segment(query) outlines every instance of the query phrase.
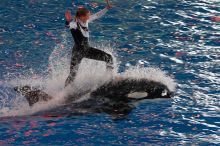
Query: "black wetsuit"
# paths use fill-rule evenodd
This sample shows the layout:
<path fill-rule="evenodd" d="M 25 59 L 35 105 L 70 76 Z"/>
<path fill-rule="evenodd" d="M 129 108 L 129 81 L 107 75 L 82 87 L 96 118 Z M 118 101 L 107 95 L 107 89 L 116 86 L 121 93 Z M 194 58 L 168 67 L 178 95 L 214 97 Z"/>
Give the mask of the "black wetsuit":
<path fill-rule="evenodd" d="M 83 58 L 87 58 L 96 60 L 105 61 L 107 64 L 107 69 L 112 69 L 113 67 L 113 59 L 111 55 L 103 51 L 89 46 L 89 37 L 82 33 L 88 33 L 88 27 L 85 27 L 80 24 L 80 22 L 74 21 L 73 24 L 74 26 L 71 28 L 70 26 L 71 33 L 73 37 L 75 44 L 72 51 L 72 56 L 71 60 L 70 73 L 65 83 L 65 87 L 66 86 L 73 81 L 76 75 L 80 63 Z M 67 22 L 66 21 L 66 25 L 68 26 L 71 24 Z"/>

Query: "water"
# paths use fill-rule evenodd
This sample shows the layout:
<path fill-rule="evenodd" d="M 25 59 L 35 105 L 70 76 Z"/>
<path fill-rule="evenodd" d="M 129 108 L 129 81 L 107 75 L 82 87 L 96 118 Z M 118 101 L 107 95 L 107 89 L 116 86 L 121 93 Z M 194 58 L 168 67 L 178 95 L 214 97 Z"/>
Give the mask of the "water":
<path fill-rule="evenodd" d="M 60 97 L 67 93 L 62 90 L 65 79 L 68 74 L 68 65 L 72 44 L 71 34 L 65 29 L 63 15 L 66 9 L 74 10 L 73 5 L 87 5 L 93 13 L 103 8 L 103 2 L 92 3 L 95 1 L 78 1 L 42 0 L 25 0 L 21 1 L 9 0 L 1 0 L 0 5 L 0 111 L 1 120 L 0 125 L 0 145 L 90 145 L 193 145 L 220 145 L 220 98 L 219 94 L 220 76 L 220 35 L 219 30 L 220 4 L 219 0 L 166 0 L 113 1 L 114 8 L 101 19 L 96 21 L 90 25 L 92 44 L 101 48 L 112 49 L 119 65 L 117 70 L 122 73 L 127 67 L 143 64 L 140 66 L 159 68 L 175 79 L 177 85 L 176 94 L 171 100 L 149 100 L 138 103 L 130 113 L 123 115 L 100 113 L 82 109 L 71 112 L 69 110 L 60 108 Z M 31 84 L 45 90 L 52 95 L 56 96 L 56 100 L 49 104 L 40 104 L 30 110 L 23 97 L 15 94 L 12 87 L 18 84 Z M 84 81 L 78 85 L 87 88 L 104 82 L 109 79 L 103 77 L 105 73 L 104 64 L 85 60 L 80 79 Z M 173 84 L 170 77 L 165 82 L 164 78 L 159 78 L 160 81 Z M 53 107 L 58 109 L 54 112 L 44 112 Z M 83 70 L 91 70 L 86 74 Z M 87 80 L 92 76 L 94 80 Z M 96 66 L 91 69 L 91 65 Z"/>

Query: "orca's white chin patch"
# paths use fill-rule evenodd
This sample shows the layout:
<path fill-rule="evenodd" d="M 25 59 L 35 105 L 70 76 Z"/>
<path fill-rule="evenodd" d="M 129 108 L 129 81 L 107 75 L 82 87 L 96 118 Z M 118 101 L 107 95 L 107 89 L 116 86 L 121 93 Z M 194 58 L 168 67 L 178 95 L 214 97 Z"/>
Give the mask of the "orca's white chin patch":
<path fill-rule="evenodd" d="M 148 96 L 148 93 L 146 92 L 134 92 L 127 95 L 128 98 L 136 99 L 140 99 L 144 98 Z"/>

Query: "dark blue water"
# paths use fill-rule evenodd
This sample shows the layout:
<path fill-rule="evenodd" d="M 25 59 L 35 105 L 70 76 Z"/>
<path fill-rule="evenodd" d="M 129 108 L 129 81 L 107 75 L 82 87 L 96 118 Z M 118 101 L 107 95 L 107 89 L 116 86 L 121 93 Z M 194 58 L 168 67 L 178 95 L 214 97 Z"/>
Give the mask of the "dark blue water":
<path fill-rule="evenodd" d="M 33 109 L 29 109 L 25 100 L 13 91 L 13 85 L 20 83 L 27 83 L 48 89 L 51 94 L 56 94 L 58 89 L 62 88 L 69 66 L 64 62 L 68 62 L 73 42 L 69 31 L 64 26 L 64 13 L 66 9 L 71 9 L 74 14 L 77 5 L 83 5 L 89 8 L 93 13 L 104 7 L 104 3 L 91 1 L 41 0 L 0 0 L 0 118 L 0 145 L 127 145 L 193 145 L 220 145 L 220 31 L 220 0 L 147 0 L 112 1 L 114 8 L 101 19 L 96 21 L 90 25 L 92 45 L 100 46 L 111 46 L 117 57 L 119 64 L 119 72 L 123 72 L 126 67 L 138 65 L 140 61 L 144 62 L 143 66 L 148 67 L 152 66 L 159 68 L 174 78 L 177 84 L 176 94 L 171 100 L 148 100 L 138 104 L 130 113 L 123 115 L 100 113 L 88 111 L 86 112 L 67 114 L 59 108 L 54 112 L 42 113 L 44 107 L 39 105 Z M 51 68 L 57 71 L 51 78 L 47 77 Z M 45 80 L 49 81 L 47 85 L 43 84 Z M 26 110 L 32 110 L 31 114 Z"/>

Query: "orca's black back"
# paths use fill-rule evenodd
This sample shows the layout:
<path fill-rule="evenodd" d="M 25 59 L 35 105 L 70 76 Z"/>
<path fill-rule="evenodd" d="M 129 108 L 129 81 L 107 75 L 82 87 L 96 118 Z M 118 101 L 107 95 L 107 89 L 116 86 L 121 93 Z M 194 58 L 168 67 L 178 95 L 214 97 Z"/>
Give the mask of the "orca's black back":
<path fill-rule="evenodd" d="M 168 88 L 163 84 L 158 82 L 152 81 L 145 79 L 123 79 L 123 80 L 116 81 L 118 82 L 113 81 L 102 86 L 96 90 L 90 95 L 95 96 L 101 96 L 109 98 L 113 100 L 128 100 L 127 97 L 128 94 L 134 92 L 147 92 L 148 94 L 147 98 L 151 99 L 156 98 L 171 98 L 171 94 Z M 167 92 L 167 94 L 163 96 L 162 96 L 164 92 Z"/>

